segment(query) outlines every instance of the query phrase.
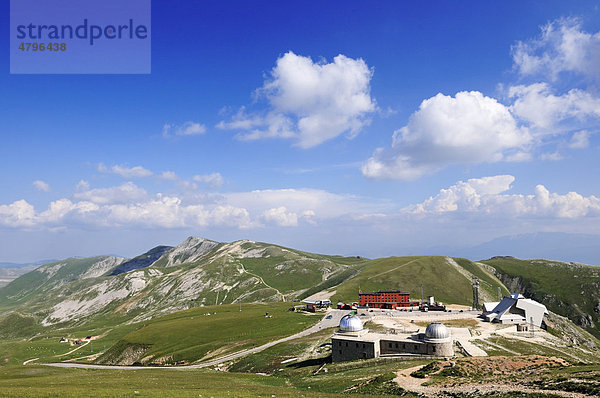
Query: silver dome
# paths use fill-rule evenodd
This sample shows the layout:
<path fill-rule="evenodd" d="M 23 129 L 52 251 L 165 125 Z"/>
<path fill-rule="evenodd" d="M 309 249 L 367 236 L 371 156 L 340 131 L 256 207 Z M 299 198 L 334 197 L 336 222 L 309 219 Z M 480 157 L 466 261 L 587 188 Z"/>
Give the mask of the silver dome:
<path fill-rule="evenodd" d="M 451 336 L 446 326 L 439 322 L 433 322 L 427 326 L 425 333 L 425 338 L 433 340 L 442 340 L 447 339 Z"/>
<path fill-rule="evenodd" d="M 339 330 L 343 332 L 355 332 L 363 330 L 363 324 L 359 317 L 355 315 L 346 315 L 341 318 L 339 325 Z"/>

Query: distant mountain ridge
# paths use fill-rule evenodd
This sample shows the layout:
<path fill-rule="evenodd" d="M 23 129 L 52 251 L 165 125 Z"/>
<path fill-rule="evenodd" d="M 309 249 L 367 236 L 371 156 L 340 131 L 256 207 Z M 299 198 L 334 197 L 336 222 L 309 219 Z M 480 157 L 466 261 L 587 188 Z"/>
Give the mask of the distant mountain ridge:
<path fill-rule="evenodd" d="M 463 247 L 457 246 L 438 246 L 425 249 L 412 249 L 408 252 L 417 252 L 438 255 L 446 255 L 458 257 L 463 257 L 475 260 L 488 259 L 492 257 L 506 255 L 524 259 L 534 259 L 543 258 L 567 262 L 575 262 L 600 266 L 600 235 L 556 232 L 539 232 L 522 234 L 502 236 L 474 246 Z"/>
<path fill-rule="evenodd" d="M 51 259 L 53 260 L 42 260 L 34 262 L 19 263 L 7 262 L 0 262 L 0 269 L 3 268 L 12 268 L 16 269 L 19 268 L 35 266 L 36 267 L 49 263 L 59 261 L 55 259 Z"/>
<path fill-rule="evenodd" d="M 18 277 L 26 273 L 31 271 L 40 266 L 48 263 L 58 261 L 56 260 L 42 260 L 37 262 L 29 263 L 18 263 L 4 262 L 0 263 L 0 287 L 4 286 L 11 282 Z"/>

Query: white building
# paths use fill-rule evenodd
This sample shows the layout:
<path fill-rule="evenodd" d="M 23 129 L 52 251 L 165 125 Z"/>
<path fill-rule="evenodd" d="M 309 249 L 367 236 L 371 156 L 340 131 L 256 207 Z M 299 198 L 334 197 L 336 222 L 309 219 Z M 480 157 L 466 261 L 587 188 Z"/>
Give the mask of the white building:
<path fill-rule="evenodd" d="M 545 316 L 549 313 L 544 305 L 533 300 L 527 299 L 523 296 L 517 293 L 513 293 L 505 297 L 499 303 L 484 303 L 484 320 L 491 322 L 496 322 L 504 324 L 532 324 L 540 328 Z"/>

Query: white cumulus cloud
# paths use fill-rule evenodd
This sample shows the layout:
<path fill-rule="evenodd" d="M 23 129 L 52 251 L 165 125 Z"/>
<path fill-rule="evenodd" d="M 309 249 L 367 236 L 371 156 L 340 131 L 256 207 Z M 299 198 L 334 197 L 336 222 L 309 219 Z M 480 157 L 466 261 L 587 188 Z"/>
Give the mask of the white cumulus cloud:
<path fill-rule="evenodd" d="M 285 207 L 287 212 L 304 215 L 306 219 L 320 219 L 341 217 L 350 214 L 359 214 L 367 212 L 383 211 L 385 209 L 390 210 L 391 204 L 384 201 L 370 199 L 347 194 L 337 194 L 323 190 L 303 188 L 305 189 L 272 189 L 229 193 L 222 195 L 225 201 L 235 206 L 244 207 L 253 213 L 261 213 L 269 209 Z"/>
<path fill-rule="evenodd" d="M 532 137 L 526 129 L 519 126 L 507 107 L 500 103 L 495 99 L 476 91 L 458 93 L 453 97 L 439 94 L 422 102 L 418 110 L 411 116 L 407 125 L 394 132 L 391 149 L 377 149 L 373 155 L 362 167 L 362 172 L 366 177 L 378 179 L 398 179 L 411 180 L 419 177 L 426 173 L 436 171 L 449 164 L 492 162 L 504 160 L 522 160 Z"/>
<path fill-rule="evenodd" d="M 181 197 L 174 194 L 166 195 L 158 193 L 150 195 L 130 183 L 119 186 L 78 192 L 70 199 L 65 198 L 50 202 L 46 209 L 38 210 L 24 199 L 0 206 L 0 227 L 21 230 L 60 230 L 132 228 L 159 229 L 193 229 L 205 228 L 270 229 L 276 232 L 280 228 L 321 228 L 328 233 L 360 227 L 360 231 L 391 231 L 401 229 L 427 230 L 442 225 L 468 229 L 484 225 L 515 228 L 520 225 L 539 226 L 552 225 L 557 228 L 579 225 L 595 226 L 600 215 L 600 199 L 595 195 L 584 196 L 578 192 L 556 193 L 540 184 L 529 194 L 511 192 L 515 178 L 510 175 L 499 175 L 461 181 L 416 204 L 401 208 L 399 203 L 311 189 L 281 189 Z"/>
<path fill-rule="evenodd" d="M 534 83 L 536 84 L 514 86 L 509 88 L 509 95 L 514 101 L 510 108 L 513 114 L 526 122 L 532 127 L 537 128 L 540 134 L 557 134 L 562 131 L 556 129 L 559 123 L 572 122 L 578 126 L 587 121 L 592 121 L 597 124 L 600 119 L 600 99 L 583 90 L 573 89 L 562 95 L 555 95 L 548 83 Z"/>
<path fill-rule="evenodd" d="M 570 72 L 582 75 L 600 82 L 600 32 L 592 33 L 585 32 L 582 28 L 580 19 L 574 18 L 563 18 L 551 22 L 542 27 L 540 37 L 532 40 L 518 42 L 512 49 L 515 66 L 519 73 L 523 75 L 543 75 L 548 77 L 552 80 L 557 80 L 562 72 Z"/>
<path fill-rule="evenodd" d="M 33 182 L 33 186 L 39 191 L 46 192 L 50 192 L 51 189 L 49 185 L 45 182 L 41 180 L 37 180 Z"/>
<path fill-rule="evenodd" d="M 106 188 L 88 189 L 74 193 L 73 197 L 78 200 L 87 201 L 98 204 L 126 203 L 131 202 L 140 202 L 147 199 L 147 193 L 144 189 L 140 188 L 131 182 L 127 182 L 121 185 Z"/>
<path fill-rule="evenodd" d="M 280 206 L 282 207 L 267 209 L 269 210 L 264 211 L 262 216 L 264 220 L 268 223 L 272 223 L 281 226 L 298 226 L 298 218 L 297 214 L 292 212 L 288 212 L 285 206 Z"/>
<path fill-rule="evenodd" d="M 409 207 L 405 211 L 414 214 L 430 215 L 454 213 L 470 213 L 485 217 L 490 215 L 508 218 L 539 217 L 570 219 L 600 216 L 600 199 L 593 195 L 587 197 L 575 192 L 569 192 L 565 194 L 551 193 L 544 185 L 537 185 L 533 194 L 529 195 L 505 193 L 510 189 L 515 178 L 510 175 L 498 175 L 500 176 L 487 177 L 462 181 L 446 189 L 442 189 L 438 194 L 416 205 Z"/>
<path fill-rule="evenodd" d="M 370 81 L 372 77 L 372 71 L 362 59 L 353 59 L 340 54 L 331 63 L 321 62 L 314 62 L 311 58 L 297 55 L 290 51 L 279 58 L 269 77 L 257 92 L 258 97 L 267 99 L 270 108 L 263 114 L 248 114 L 243 107 L 231 120 L 220 122 L 217 127 L 224 129 L 247 130 L 238 137 L 248 140 L 274 137 L 285 138 L 294 138 L 300 148 L 311 148 L 345 133 L 351 138 L 358 134 L 366 124 L 370 123 L 369 115 L 376 110 L 376 105 L 370 94 Z"/>
<path fill-rule="evenodd" d="M 17 228 L 22 227 L 32 227 L 36 225 L 36 217 L 35 208 L 25 200 L 19 200 L 7 205 L 0 205 L 0 225 Z"/>

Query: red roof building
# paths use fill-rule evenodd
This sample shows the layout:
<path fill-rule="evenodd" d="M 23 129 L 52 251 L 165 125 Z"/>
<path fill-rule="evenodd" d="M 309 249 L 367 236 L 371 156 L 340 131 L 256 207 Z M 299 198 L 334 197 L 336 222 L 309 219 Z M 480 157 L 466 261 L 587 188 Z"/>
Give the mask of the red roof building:
<path fill-rule="evenodd" d="M 399 307 L 408 307 L 419 306 L 419 303 L 415 301 L 410 301 L 410 294 L 396 289 L 390 290 L 381 290 L 377 292 L 361 292 L 359 288 L 359 306 L 375 308 L 391 309 Z"/>

